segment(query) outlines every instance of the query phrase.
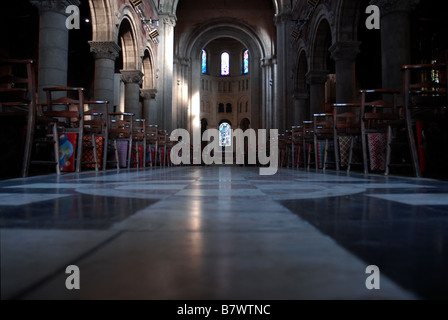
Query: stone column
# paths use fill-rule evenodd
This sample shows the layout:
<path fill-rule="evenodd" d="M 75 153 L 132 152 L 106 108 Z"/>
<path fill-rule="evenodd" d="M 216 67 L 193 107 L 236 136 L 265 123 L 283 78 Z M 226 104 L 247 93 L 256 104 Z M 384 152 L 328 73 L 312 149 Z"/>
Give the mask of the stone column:
<path fill-rule="evenodd" d="M 292 22 L 292 16 L 288 13 L 283 13 L 275 16 L 274 18 L 277 34 L 277 50 L 276 55 L 277 59 L 277 68 L 276 81 L 275 85 L 277 89 L 277 95 L 275 101 L 276 116 L 274 126 L 280 130 L 286 129 L 286 118 L 292 116 L 287 113 L 291 111 L 289 107 L 292 102 L 291 98 L 293 89 L 293 81 L 289 81 L 289 76 L 292 69 L 292 52 L 293 52 L 290 39 L 291 38 L 290 33 Z"/>
<path fill-rule="evenodd" d="M 328 71 L 322 70 L 311 70 L 306 74 L 307 82 L 310 86 L 310 112 L 308 120 L 312 120 L 313 114 L 316 113 L 320 113 L 325 111 L 325 84 L 327 80 L 328 76 Z"/>
<path fill-rule="evenodd" d="M 156 98 L 157 90 L 155 89 L 141 89 L 141 96 L 143 99 L 143 116 L 146 121 L 147 124 L 158 124 L 158 120 L 157 107 Z"/>
<path fill-rule="evenodd" d="M 274 121 L 275 115 L 273 111 L 274 107 L 273 100 L 274 95 L 274 91 L 273 66 L 273 59 L 270 57 L 261 60 L 262 76 L 263 95 L 262 102 L 263 107 L 262 110 L 262 128 L 267 130 L 276 128 L 274 125 Z"/>
<path fill-rule="evenodd" d="M 40 103 L 46 101 L 46 95 L 42 88 L 57 86 L 67 86 L 68 57 L 68 40 L 69 30 L 66 26 L 66 21 L 69 14 L 66 13 L 66 8 L 70 5 L 80 5 L 80 0 L 62 0 L 58 1 L 46 0 L 32 0 L 29 2 L 38 8 L 40 17 L 39 28 L 39 38 L 38 97 Z"/>
<path fill-rule="evenodd" d="M 341 103 L 348 103 L 355 102 L 358 97 L 356 90 L 355 61 L 356 57 L 359 52 L 359 48 L 360 42 L 341 42 L 341 41 L 333 44 L 329 49 L 331 53 L 331 58 L 335 61 L 336 73 L 336 102 Z"/>
<path fill-rule="evenodd" d="M 402 81 L 401 66 L 410 63 L 410 13 L 415 7 L 419 0 L 371 0 L 369 4 L 376 5 L 380 8 L 381 49 L 382 57 L 382 87 L 386 89 L 402 90 Z"/>
<path fill-rule="evenodd" d="M 294 92 L 293 99 L 293 104 L 294 108 L 293 113 L 293 125 L 299 125 L 305 120 L 309 119 L 309 113 L 308 106 L 309 94 L 307 91 L 301 90 L 297 90 Z"/>
<path fill-rule="evenodd" d="M 94 100 L 106 100 L 110 102 L 110 107 L 113 108 L 114 96 L 114 84 L 115 62 L 116 59 L 119 55 L 120 48 L 114 41 L 89 41 L 90 46 L 90 50 L 93 54 L 95 59 L 95 68 L 94 91 Z"/>
<path fill-rule="evenodd" d="M 140 99 L 140 86 L 142 83 L 143 77 L 143 73 L 138 70 L 121 70 L 122 81 L 124 82 L 125 86 L 125 112 L 134 113 L 136 118 L 141 118 L 142 114 L 139 103 Z"/>
<path fill-rule="evenodd" d="M 167 13 L 159 13 L 160 26 L 159 30 L 160 36 L 160 40 L 158 48 L 159 65 L 161 66 L 161 71 L 160 75 L 161 79 L 161 94 L 159 97 L 159 108 L 161 108 L 162 121 L 161 126 L 166 130 L 171 131 L 173 127 L 173 112 L 172 108 L 173 96 L 173 81 L 174 47 L 174 28 L 176 23 L 176 19 L 174 15 Z"/>

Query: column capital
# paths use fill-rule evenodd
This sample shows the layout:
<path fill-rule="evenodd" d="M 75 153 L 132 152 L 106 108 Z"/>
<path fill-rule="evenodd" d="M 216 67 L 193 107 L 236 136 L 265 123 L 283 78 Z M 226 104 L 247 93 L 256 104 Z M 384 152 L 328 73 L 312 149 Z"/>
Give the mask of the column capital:
<path fill-rule="evenodd" d="M 289 13 L 279 13 L 281 14 L 276 14 L 274 17 L 274 22 L 276 25 L 281 24 L 286 24 L 290 22 L 292 22 L 292 15 Z"/>
<path fill-rule="evenodd" d="M 310 70 L 306 75 L 306 79 L 308 84 L 325 84 L 328 78 L 328 71 L 324 70 Z"/>
<path fill-rule="evenodd" d="M 52 11 L 69 16 L 66 12 L 66 8 L 71 5 L 74 5 L 79 6 L 81 2 L 79 1 L 81 0 L 30 0 L 31 4 L 38 8 L 39 14 L 41 14 L 44 12 Z"/>
<path fill-rule="evenodd" d="M 168 26 L 174 28 L 176 25 L 177 20 L 176 16 L 170 13 L 163 13 L 163 12 L 158 15 L 159 17 L 160 22 L 165 26 Z"/>
<path fill-rule="evenodd" d="M 309 92 L 305 90 L 296 89 L 293 93 L 293 99 L 296 100 L 305 100 L 309 99 Z"/>
<path fill-rule="evenodd" d="M 415 9 L 416 5 L 421 1 L 419 0 L 370 0 L 369 4 L 378 6 L 380 8 L 381 14 L 382 16 L 390 13 L 397 12 L 409 12 L 414 9 Z"/>
<path fill-rule="evenodd" d="M 143 74 L 141 71 L 137 70 L 121 70 L 121 78 L 122 80 L 125 84 L 134 83 L 141 85 L 142 83 L 143 78 Z"/>
<path fill-rule="evenodd" d="M 141 97 L 144 99 L 156 99 L 157 89 L 141 89 L 140 92 Z"/>
<path fill-rule="evenodd" d="M 121 49 L 118 44 L 117 44 L 113 41 L 89 41 L 90 48 L 90 52 L 92 52 L 94 56 L 95 59 L 106 59 L 115 60 L 119 55 L 119 51 L 120 53 Z"/>
<path fill-rule="evenodd" d="M 265 67 L 269 67 L 273 65 L 274 64 L 274 60 L 273 57 L 265 57 L 260 60 L 260 67 L 264 68 Z"/>
<path fill-rule="evenodd" d="M 362 42 L 350 41 L 338 41 L 333 44 L 329 49 L 331 53 L 331 58 L 336 61 L 337 60 L 355 60 L 356 56 L 360 52 L 359 47 L 361 43 Z"/>

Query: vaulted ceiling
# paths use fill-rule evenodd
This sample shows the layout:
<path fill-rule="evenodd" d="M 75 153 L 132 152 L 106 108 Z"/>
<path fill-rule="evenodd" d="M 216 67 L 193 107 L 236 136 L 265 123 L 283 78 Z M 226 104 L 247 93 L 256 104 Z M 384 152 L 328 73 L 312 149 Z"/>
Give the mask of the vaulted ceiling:
<path fill-rule="evenodd" d="M 178 6 L 179 1 L 183 1 L 181 0 L 154 0 L 160 11 L 163 12 L 175 14 Z M 272 0 L 275 11 L 276 14 L 291 10 L 292 4 L 294 2 L 301 1 L 299 0 Z"/>

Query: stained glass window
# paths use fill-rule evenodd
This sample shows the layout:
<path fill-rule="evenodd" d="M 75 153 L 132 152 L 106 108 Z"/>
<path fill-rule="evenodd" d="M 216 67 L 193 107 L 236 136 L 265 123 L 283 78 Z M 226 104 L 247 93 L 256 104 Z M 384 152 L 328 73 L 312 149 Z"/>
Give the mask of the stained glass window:
<path fill-rule="evenodd" d="M 231 130 L 231 126 L 229 123 L 225 122 L 223 122 L 219 127 L 219 146 L 222 147 L 226 147 L 231 146 L 232 137 Z"/>
<path fill-rule="evenodd" d="M 202 50 L 202 73 L 205 74 L 207 73 L 207 52 L 204 50 Z"/>
<path fill-rule="evenodd" d="M 221 75 L 224 76 L 228 76 L 229 74 L 229 53 L 225 52 L 224 51 L 221 55 Z"/>
<path fill-rule="evenodd" d="M 243 74 L 248 74 L 249 70 L 249 51 L 247 50 L 246 49 L 243 53 Z"/>

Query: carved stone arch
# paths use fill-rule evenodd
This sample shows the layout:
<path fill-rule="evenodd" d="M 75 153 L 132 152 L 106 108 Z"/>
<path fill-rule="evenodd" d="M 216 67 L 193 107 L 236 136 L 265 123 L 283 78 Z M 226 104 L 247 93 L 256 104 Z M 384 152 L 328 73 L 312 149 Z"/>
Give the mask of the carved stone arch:
<path fill-rule="evenodd" d="M 337 17 L 337 21 L 335 21 L 335 41 L 356 41 L 358 38 L 358 27 L 362 14 L 362 1 L 356 0 L 342 0 L 338 2 L 335 16 Z"/>
<path fill-rule="evenodd" d="M 151 89 L 155 88 L 155 81 L 154 57 L 151 50 L 147 47 L 144 52 L 143 58 L 142 61 L 143 81 L 142 88 L 145 89 Z"/>
<path fill-rule="evenodd" d="M 262 70 L 260 61 L 265 58 L 270 49 L 255 30 L 250 26 L 236 19 L 217 19 L 206 23 L 196 28 L 183 42 L 179 44 L 179 50 L 182 56 L 192 61 L 189 67 L 190 80 L 189 85 L 189 95 L 188 100 L 190 104 L 188 108 L 190 111 L 188 115 L 188 124 L 191 129 L 197 128 L 199 124 L 195 122 L 198 118 L 192 113 L 199 108 L 198 102 L 195 97 L 199 91 L 200 85 L 199 80 L 194 75 L 201 75 L 201 62 L 200 58 L 202 49 L 206 47 L 208 43 L 216 39 L 225 37 L 234 39 L 241 42 L 247 48 L 251 54 L 251 58 L 249 62 L 250 76 L 251 96 L 250 100 L 252 106 L 262 106 L 262 98 L 263 94 L 260 94 L 264 89 L 258 79 L 261 79 Z M 257 122 L 252 121 L 254 127 L 258 128 L 262 124 Z M 251 108 L 251 112 L 254 112 L 254 108 Z M 234 101 L 231 105 L 235 106 Z"/>
<path fill-rule="evenodd" d="M 175 14 L 178 6 L 179 0 L 161 0 L 158 8 L 160 11 Z M 277 14 L 283 11 L 283 8 L 290 8 L 290 5 L 287 3 L 290 1 L 282 0 L 272 0 L 274 9 L 274 14 Z"/>
<path fill-rule="evenodd" d="M 113 41 L 115 37 L 115 30 L 113 9 L 113 5 L 110 0 L 89 0 L 90 12 L 91 12 L 92 38 L 93 41 Z"/>
<path fill-rule="evenodd" d="M 328 48 L 336 41 L 334 22 L 334 15 L 330 13 L 326 5 L 322 4 L 316 8 L 316 11 L 311 21 L 311 37 L 309 54 L 310 58 L 309 65 L 312 70 L 327 70 L 327 62 L 329 55 Z"/>
<path fill-rule="evenodd" d="M 136 21 L 139 19 L 134 16 L 134 12 L 129 5 L 125 5 L 121 11 L 121 16 L 118 29 L 116 41 L 121 48 L 121 53 L 123 61 L 123 70 L 141 70 L 141 56 L 140 52 L 142 52 L 140 42 L 138 37 L 139 33 L 136 27 Z"/>
<path fill-rule="evenodd" d="M 309 69 L 309 60 L 308 62 L 309 57 L 307 56 L 306 49 L 303 47 L 299 47 L 296 64 L 296 68 L 295 85 L 294 84 L 295 91 L 306 91 L 307 87 L 306 74 L 308 73 Z"/>

